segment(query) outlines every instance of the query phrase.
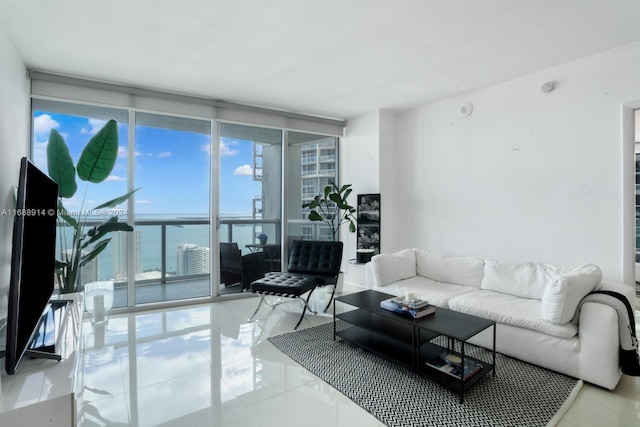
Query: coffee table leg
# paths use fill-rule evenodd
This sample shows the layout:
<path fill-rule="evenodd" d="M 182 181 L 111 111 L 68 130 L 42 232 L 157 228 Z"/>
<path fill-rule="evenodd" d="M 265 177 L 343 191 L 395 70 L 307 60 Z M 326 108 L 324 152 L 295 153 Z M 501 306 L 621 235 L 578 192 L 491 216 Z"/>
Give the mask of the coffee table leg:
<path fill-rule="evenodd" d="M 493 329 L 493 355 L 492 353 L 493 361 L 492 359 L 493 367 L 493 375 L 495 378 L 496 374 L 496 325 L 494 322 Z"/>
<path fill-rule="evenodd" d="M 461 364 L 462 368 L 460 384 L 460 402 L 462 405 L 464 398 L 464 377 L 465 355 L 465 342 L 461 340 L 460 348 L 461 346 Z"/>
<path fill-rule="evenodd" d="M 336 341 L 336 302 L 334 298 L 333 303 L 333 340 Z"/>

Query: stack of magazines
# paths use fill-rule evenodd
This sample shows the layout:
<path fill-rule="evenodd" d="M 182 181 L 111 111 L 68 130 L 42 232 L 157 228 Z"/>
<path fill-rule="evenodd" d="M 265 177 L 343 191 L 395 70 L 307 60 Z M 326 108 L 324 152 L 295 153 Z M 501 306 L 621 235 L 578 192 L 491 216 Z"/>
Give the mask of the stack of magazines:
<path fill-rule="evenodd" d="M 384 300 L 380 302 L 380 308 L 402 314 L 408 314 L 415 318 L 420 318 L 426 316 L 435 312 L 435 307 L 427 302 L 419 299 L 414 299 L 409 301 L 402 297 L 395 297 Z"/>

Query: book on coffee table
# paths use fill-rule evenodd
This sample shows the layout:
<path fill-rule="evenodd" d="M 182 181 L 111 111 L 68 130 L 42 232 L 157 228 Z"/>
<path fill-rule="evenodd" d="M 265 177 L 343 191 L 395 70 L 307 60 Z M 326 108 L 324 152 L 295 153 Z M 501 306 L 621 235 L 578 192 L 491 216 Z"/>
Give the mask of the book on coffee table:
<path fill-rule="evenodd" d="M 402 314 L 408 314 L 415 318 L 420 318 L 426 316 L 435 312 L 435 306 L 429 304 L 423 305 L 419 308 L 411 308 L 406 305 L 401 305 L 394 301 L 395 298 L 389 298 L 391 299 L 384 300 L 380 302 L 380 308 L 397 313 Z"/>
<path fill-rule="evenodd" d="M 482 365 L 469 358 L 464 358 L 464 367 L 463 369 L 462 359 L 459 354 L 446 351 L 425 363 L 429 366 L 435 368 L 457 379 L 463 378 L 464 382 L 468 380 L 483 369 Z"/>
<path fill-rule="evenodd" d="M 416 298 L 409 300 L 402 296 L 391 298 L 391 301 L 396 304 L 403 307 L 407 307 L 410 309 L 417 310 L 429 306 L 428 301 L 423 300 Z"/>

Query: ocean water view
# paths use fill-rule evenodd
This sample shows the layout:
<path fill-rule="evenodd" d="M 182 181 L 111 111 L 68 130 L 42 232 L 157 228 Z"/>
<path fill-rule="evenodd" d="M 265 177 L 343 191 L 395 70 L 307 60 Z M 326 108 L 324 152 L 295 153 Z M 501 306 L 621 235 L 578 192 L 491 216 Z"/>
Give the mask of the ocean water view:
<path fill-rule="evenodd" d="M 167 214 L 148 214 L 136 216 L 138 221 L 157 221 L 171 223 L 166 225 L 166 265 L 167 275 L 175 275 L 177 268 L 177 257 L 178 245 L 189 244 L 210 248 L 210 224 L 188 224 L 189 221 L 207 221 L 208 217 L 201 215 Z M 140 253 L 142 260 L 142 272 L 162 271 L 162 225 L 135 225 L 134 230 L 140 232 Z M 232 239 L 244 253 L 249 252 L 245 245 L 257 242 L 257 236 L 262 230 L 261 225 L 247 224 L 226 224 L 225 221 L 234 220 L 252 221 L 249 215 L 233 214 L 228 214 L 220 216 L 220 241 L 227 241 L 229 227 L 232 227 Z M 98 257 L 98 280 L 106 280 L 115 278 L 114 252 L 115 237 L 112 233 L 112 241 L 109 245 Z M 66 231 L 67 242 L 71 241 L 72 236 L 70 227 Z M 120 218 L 121 223 L 127 218 Z"/>

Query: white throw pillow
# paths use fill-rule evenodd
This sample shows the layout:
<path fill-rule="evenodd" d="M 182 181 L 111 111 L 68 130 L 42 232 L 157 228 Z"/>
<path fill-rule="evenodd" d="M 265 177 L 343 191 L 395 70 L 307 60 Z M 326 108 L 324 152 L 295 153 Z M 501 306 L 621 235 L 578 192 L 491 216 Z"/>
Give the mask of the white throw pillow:
<path fill-rule="evenodd" d="M 579 303 L 588 293 L 592 292 L 601 281 L 602 277 L 602 273 L 599 267 L 591 264 L 587 264 L 578 267 L 572 272 L 559 275 L 548 284 L 543 294 L 541 308 L 541 314 L 544 319 L 558 325 L 569 322 L 573 317 Z"/>
<path fill-rule="evenodd" d="M 515 263 L 503 260 L 485 260 L 484 272 L 484 276 L 482 280 L 481 289 L 491 290 L 520 297 L 541 300 L 545 289 L 548 283 L 564 270 L 564 268 L 540 263 Z"/>
<path fill-rule="evenodd" d="M 372 260 L 374 275 L 374 280 L 377 286 L 384 286 L 388 284 L 396 282 L 400 280 L 416 276 L 416 257 L 413 249 L 405 249 L 392 254 L 380 254 L 373 257 Z"/>
<path fill-rule="evenodd" d="M 422 250 L 416 249 L 415 253 L 416 257 L 416 274 L 436 281 L 453 284 L 468 286 L 480 289 L 483 277 L 484 263 L 483 259 L 468 257 L 459 257 L 445 256 Z"/>

